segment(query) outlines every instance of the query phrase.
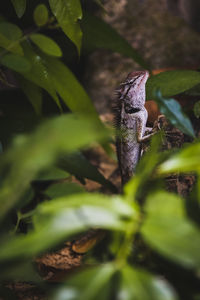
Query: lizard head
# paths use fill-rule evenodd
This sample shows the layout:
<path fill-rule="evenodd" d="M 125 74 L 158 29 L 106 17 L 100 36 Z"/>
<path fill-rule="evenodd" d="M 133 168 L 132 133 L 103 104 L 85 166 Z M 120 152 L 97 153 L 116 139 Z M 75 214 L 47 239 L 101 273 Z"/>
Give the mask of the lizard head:
<path fill-rule="evenodd" d="M 125 82 L 120 85 L 120 100 L 123 102 L 124 106 L 125 112 L 130 114 L 135 113 L 139 111 L 144 107 L 145 99 L 145 85 L 147 80 L 149 76 L 149 72 L 147 71 L 135 71 L 137 72 L 133 72 L 129 73 L 125 81 Z"/>

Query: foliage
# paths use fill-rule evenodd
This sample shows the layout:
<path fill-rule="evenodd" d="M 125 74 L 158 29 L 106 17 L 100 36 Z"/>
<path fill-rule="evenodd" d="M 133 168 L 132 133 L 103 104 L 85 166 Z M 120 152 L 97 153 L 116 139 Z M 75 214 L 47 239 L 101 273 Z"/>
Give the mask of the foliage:
<path fill-rule="evenodd" d="M 63 242 L 77 234 L 92 228 L 100 228 L 110 233 L 110 239 L 104 250 L 104 255 L 89 254 L 94 263 L 74 274 L 57 286 L 53 286 L 49 295 L 49 299 L 115 299 L 168 300 L 183 299 L 184 292 L 187 299 L 197 299 L 200 292 L 188 284 L 182 282 L 183 278 L 190 276 L 199 283 L 200 253 L 200 234 L 198 224 L 188 213 L 185 200 L 179 196 L 165 191 L 161 183 L 163 177 L 174 172 L 193 172 L 197 177 L 196 187 L 191 196 L 199 219 L 200 187 L 199 183 L 200 173 L 200 144 L 198 140 L 175 153 L 159 153 L 159 135 L 152 138 L 151 149 L 139 164 L 137 173 L 127 184 L 122 195 L 104 195 L 100 193 L 89 193 L 77 183 L 71 183 L 72 174 L 83 184 L 86 178 L 95 181 L 112 191 L 116 192 L 115 188 L 85 156 L 83 150 L 99 143 L 107 150 L 113 133 L 102 124 L 89 97 L 81 84 L 74 74 L 72 65 L 98 48 L 103 48 L 120 53 L 133 59 L 142 67 L 149 69 L 148 63 L 113 29 L 95 16 L 82 11 L 80 0 L 39 1 L 9 0 L 0 20 L 0 60 L 1 64 L 0 83 L 9 90 L 6 94 L 2 88 L 2 92 L 1 141 L 3 149 L 0 160 L 0 211 L 1 231 L 0 264 L 2 284 L 0 291 L 5 297 L 12 297 L 12 293 L 3 283 L 7 280 L 31 281 L 43 288 L 48 294 L 49 289 L 35 270 L 33 263 L 35 256 L 59 246 Z M 199 72 L 176 70 L 153 76 L 149 79 L 147 87 L 147 98 L 155 97 L 161 109 L 173 124 L 190 136 L 195 137 L 191 123 L 175 100 L 166 98 L 191 89 L 200 83 Z M 35 26 L 30 22 L 31 17 L 35 21 Z M 12 17 L 6 14 L 12 10 Z M 181 283 L 181 289 L 177 280 L 177 276 Z M 9 98 L 14 100 L 10 106 Z"/>

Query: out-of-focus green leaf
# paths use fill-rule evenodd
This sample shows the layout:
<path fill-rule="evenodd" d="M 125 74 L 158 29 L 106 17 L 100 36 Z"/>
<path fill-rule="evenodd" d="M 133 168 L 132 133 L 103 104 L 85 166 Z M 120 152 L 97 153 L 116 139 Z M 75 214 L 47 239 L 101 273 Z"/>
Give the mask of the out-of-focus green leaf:
<path fill-rule="evenodd" d="M 11 1 L 13 5 L 15 10 L 18 17 L 19 18 L 21 18 L 23 15 L 26 9 L 26 0 L 11 0 Z"/>
<path fill-rule="evenodd" d="M 23 43 L 24 52 L 26 57 L 30 61 L 32 66 L 30 72 L 23 73 L 22 75 L 27 79 L 31 81 L 37 85 L 45 89 L 52 97 L 55 101 L 59 108 L 61 109 L 60 101 L 59 101 L 54 85 L 53 79 L 49 73 L 46 66 L 45 65 L 41 56 L 37 53 L 35 53 L 28 43 Z"/>
<path fill-rule="evenodd" d="M 18 43 L 20 42 L 10 40 L 1 33 L 0 34 L 0 47 L 1 47 L 7 50 L 8 51 L 19 55 L 23 55 L 23 50 L 20 44 Z"/>
<path fill-rule="evenodd" d="M 22 36 L 22 32 L 20 28 L 14 24 L 7 22 L 0 22 L 0 33 L 4 35 L 8 40 L 13 41 L 19 40 Z"/>
<path fill-rule="evenodd" d="M 60 48 L 55 41 L 48 37 L 42 34 L 32 34 L 31 33 L 30 38 L 41 50 L 49 55 L 55 56 L 59 57 L 62 56 L 62 52 Z"/>
<path fill-rule="evenodd" d="M 200 170 L 200 163 L 199 165 L 200 159 L 200 142 L 198 141 L 199 142 L 189 145 L 185 146 L 181 151 L 173 155 L 167 160 L 159 166 L 159 170 L 157 171 L 161 174 L 164 174 L 174 172 L 190 172 L 195 171 L 199 172 Z"/>
<path fill-rule="evenodd" d="M 82 34 L 79 23 L 78 22 L 82 17 L 82 11 L 81 7 L 80 2 L 79 0 L 49 0 L 50 7 L 58 22 L 64 32 L 72 41 L 76 46 L 78 50 L 79 54 L 80 54 L 81 44 Z"/>
<path fill-rule="evenodd" d="M 96 17 L 85 13 L 82 21 L 81 25 L 83 32 L 83 50 L 90 52 L 95 50 L 99 48 L 106 49 L 110 50 L 114 52 L 117 52 L 123 55 L 131 58 L 135 61 L 141 66 L 146 69 L 151 69 L 148 65 L 132 46 L 109 25 L 103 21 Z"/>
<path fill-rule="evenodd" d="M 0 279 L 7 280 L 16 280 L 27 282 L 33 282 L 38 283 L 42 281 L 42 280 L 33 264 L 33 262 L 25 262 L 27 261 L 23 262 L 13 263 L 8 266 L 1 266 L 1 270 Z M 16 299 L 16 297 L 14 297 L 10 299 Z"/>
<path fill-rule="evenodd" d="M 78 178 L 87 178 L 94 181 L 98 182 L 103 185 L 107 186 L 112 189 L 114 189 L 115 188 L 110 181 L 109 181 L 100 173 L 96 167 L 89 162 L 81 152 L 75 152 L 77 153 L 72 153 L 68 155 L 61 157 L 59 164 L 60 168 L 61 168 L 76 176 Z"/>
<path fill-rule="evenodd" d="M 98 118 L 97 113 L 89 97 L 81 85 L 72 73 L 62 62 L 55 58 L 46 56 L 41 56 L 45 62 L 47 68 L 48 74 L 50 74 L 54 85 L 56 90 L 60 96 L 72 112 L 78 112 L 88 114 L 88 116 L 94 117 Z"/>
<path fill-rule="evenodd" d="M 79 185 L 75 183 L 63 182 L 61 183 L 57 183 L 53 184 L 45 190 L 45 195 L 49 196 L 51 198 L 55 198 L 67 196 L 71 194 L 73 194 L 82 193 L 86 191 Z"/>
<path fill-rule="evenodd" d="M 124 232 L 132 215 L 136 213 L 133 209 L 131 205 L 127 205 L 119 196 L 111 198 L 98 194 L 86 194 L 80 193 L 60 198 L 44 202 L 37 206 L 34 216 L 34 221 L 35 229 L 27 235 L 16 236 L 12 238 L 10 237 L 4 242 L 0 249 L 0 261 L 3 262 L 20 258 L 24 259 L 37 254 L 57 244 L 71 235 L 86 231 L 90 228 L 98 227 L 108 229 L 116 230 Z"/>
<path fill-rule="evenodd" d="M 50 167 L 39 173 L 35 179 L 36 180 L 43 181 L 56 180 L 68 178 L 71 175 L 65 171 L 60 169 L 61 168 L 54 167 Z"/>
<path fill-rule="evenodd" d="M 37 26 L 43 26 L 47 23 L 49 15 L 47 7 L 43 4 L 39 4 L 35 9 L 33 15 L 34 20 Z"/>
<path fill-rule="evenodd" d="M 74 300 L 100 300 L 98 299 L 106 300 L 111 299 L 109 294 L 105 295 L 104 290 L 108 291 L 107 287 L 110 283 L 110 281 L 115 272 L 115 268 L 114 264 L 104 264 L 104 265 L 92 267 L 81 271 L 68 279 L 66 283 L 59 289 L 55 292 L 51 298 L 51 300 L 61 300 L 65 299 Z M 103 294 L 103 299 L 102 297 Z"/>
<path fill-rule="evenodd" d="M 2 64 L 7 67 L 17 72 L 19 72 L 23 73 L 27 72 L 31 69 L 31 65 L 29 61 L 26 58 L 16 54 L 7 54 L 3 56 L 0 59 L 1 64 Z"/>
<path fill-rule="evenodd" d="M 173 289 L 169 286 L 165 280 L 154 276 L 151 274 L 145 271 L 133 269 L 129 266 L 127 266 L 121 270 L 122 277 L 121 282 L 119 290 L 117 300 L 140 300 L 138 299 L 146 300 L 173 300 L 178 299 Z"/>
<path fill-rule="evenodd" d="M 196 117 L 196 118 L 200 118 L 200 101 L 197 101 L 194 106 L 194 113 Z"/>
<path fill-rule="evenodd" d="M 31 82 L 32 81 L 27 80 L 21 76 L 18 75 L 18 80 L 23 91 L 32 105 L 37 115 L 41 115 L 42 109 L 42 91 L 38 86 Z"/>
<path fill-rule="evenodd" d="M 58 117 L 48 121 L 41 125 L 32 135 L 26 136 L 20 136 L 14 140 L 14 144 L 6 154 L 1 157 L 1 162 L 9 171 L 2 182 L 2 185 L 0 199 L 0 217 L 5 216 L 6 212 L 16 203 L 26 188 L 30 181 L 34 179 L 38 171 L 42 170 L 52 165 L 59 156 L 65 152 L 71 152 L 81 147 L 87 146 L 95 141 L 105 141 L 107 138 L 107 131 L 99 123 L 95 122 L 90 119 L 71 115 Z M 9 168 L 5 166 L 8 164 Z"/>
<path fill-rule="evenodd" d="M 155 94 L 154 98 L 158 104 L 159 106 L 160 112 L 164 114 L 169 120 L 172 124 L 184 133 L 192 137 L 195 137 L 194 131 L 190 120 L 184 113 L 179 103 L 174 99 L 167 99 L 163 98 L 159 90 Z"/>
<path fill-rule="evenodd" d="M 147 95 L 147 99 L 154 99 L 155 93 L 155 91 L 160 90 L 164 98 L 165 97 L 169 97 L 183 92 L 191 88 L 199 83 L 200 83 L 200 72 L 192 71 L 177 70 L 175 71 L 168 71 L 152 76 L 148 79 L 146 87 Z"/>
<path fill-rule="evenodd" d="M 200 231 L 192 222 L 187 219 L 184 213 L 183 203 L 178 196 L 164 192 L 160 192 L 150 195 L 148 198 L 145 206 L 146 214 L 146 218 L 142 227 L 142 233 L 147 243 L 155 249 L 161 254 L 186 267 L 191 268 L 200 268 L 200 254 L 199 250 L 200 244 Z"/>

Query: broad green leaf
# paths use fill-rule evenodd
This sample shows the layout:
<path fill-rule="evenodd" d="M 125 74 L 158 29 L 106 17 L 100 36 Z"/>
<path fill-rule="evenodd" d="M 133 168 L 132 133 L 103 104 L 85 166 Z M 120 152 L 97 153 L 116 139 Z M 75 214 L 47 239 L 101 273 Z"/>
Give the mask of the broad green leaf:
<path fill-rule="evenodd" d="M 0 261 L 3 262 L 16 259 L 23 258 L 23 260 L 39 253 L 44 250 L 48 249 L 69 237 L 71 235 L 86 231 L 90 228 L 97 227 L 121 231 L 126 231 L 128 220 L 134 212 L 131 205 L 125 204 L 123 200 L 118 197 L 111 198 L 98 194 L 86 194 L 78 193 L 78 194 L 56 199 L 42 203 L 35 209 L 34 219 L 35 229 L 27 235 L 21 235 L 13 237 L 8 236 L 8 239 L 1 245 L 0 252 Z"/>
<path fill-rule="evenodd" d="M 47 218 L 55 218 L 58 213 L 67 214 L 69 210 L 73 209 L 79 211 L 79 220 L 86 226 L 103 226 L 103 228 L 110 226 L 117 225 L 119 221 L 117 218 L 119 217 L 123 217 L 129 218 L 137 214 L 137 213 L 130 204 L 125 203 L 121 197 L 117 196 L 109 197 L 104 195 L 92 193 L 84 193 L 80 194 L 65 196 L 48 201 L 44 202 L 37 207 L 36 213 L 34 217 L 34 222 L 38 229 L 44 222 L 45 224 Z M 124 231 L 125 227 L 120 230 Z"/>
<path fill-rule="evenodd" d="M 75 153 L 69 154 L 62 157 L 61 158 L 59 162 L 59 166 L 63 169 L 74 175 L 78 178 L 87 178 L 94 181 L 98 182 L 103 185 L 108 186 L 111 190 L 115 189 L 111 182 L 106 179 L 98 170 L 95 166 L 90 163 L 81 152 L 77 152 Z"/>
<path fill-rule="evenodd" d="M 41 115 L 42 111 L 42 90 L 36 85 L 35 84 L 19 75 L 18 74 L 18 79 L 21 87 L 23 91 L 32 105 L 37 115 Z"/>
<path fill-rule="evenodd" d="M 93 117 L 98 118 L 97 113 L 91 100 L 81 85 L 77 80 L 71 71 L 59 60 L 55 58 L 46 56 L 42 56 L 46 66 L 48 74 L 51 76 L 53 85 L 60 96 L 72 112 L 77 112 L 84 113 Z"/>
<path fill-rule="evenodd" d="M 76 46 L 78 50 L 78 51 L 80 55 L 81 44 L 82 34 L 79 23 L 78 22 L 82 17 L 82 12 L 80 2 L 79 0 L 49 0 L 50 7 L 58 22 L 64 32 L 72 41 Z"/>
<path fill-rule="evenodd" d="M 115 272 L 115 265 L 110 263 L 109 265 L 108 263 L 103 265 L 93 267 L 83 270 L 69 278 L 62 286 L 62 287 L 55 292 L 51 298 L 51 300 L 61 300 L 65 299 L 72 300 L 94 300 L 103 299 L 101 300 L 111 299 L 109 294 L 109 290 L 107 287 L 110 283 L 111 279 Z M 106 294 L 104 293 L 106 290 Z"/>
<path fill-rule="evenodd" d="M 19 40 L 22 36 L 22 32 L 20 28 L 14 24 L 7 22 L 0 22 L 0 33 L 4 35 L 7 39 L 11 41 L 15 41 Z"/>
<path fill-rule="evenodd" d="M 83 32 L 83 50 L 90 52 L 95 50 L 99 48 L 106 49 L 110 50 L 114 52 L 117 52 L 123 55 L 131 58 L 135 61 L 141 66 L 146 69 L 151 69 L 148 65 L 132 46 L 121 36 L 109 25 L 103 21 L 96 17 L 85 13 L 82 21 L 81 25 Z"/>
<path fill-rule="evenodd" d="M 26 0 L 11 0 L 11 1 L 13 5 L 15 10 L 18 17 L 19 18 L 21 18 L 23 15 L 26 9 Z"/>
<path fill-rule="evenodd" d="M 169 97 L 183 92 L 190 89 L 191 88 L 199 83 L 200 83 L 200 72 L 192 71 L 176 70 L 178 71 L 168 71 L 160 73 L 156 75 L 152 76 L 148 79 L 146 87 L 147 91 L 147 99 L 154 99 L 155 91 L 160 90 L 164 98 L 165 97 Z"/>
<path fill-rule="evenodd" d="M 43 4 L 39 4 L 35 9 L 33 15 L 34 20 L 37 26 L 44 26 L 47 22 L 49 17 L 49 13 L 47 7 Z"/>
<path fill-rule="evenodd" d="M 10 40 L 2 34 L 0 32 L 0 47 L 4 48 L 5 49 L 10 52 L 20 55 L 23 55 L 23 50 L 20 44 L 18 43 L 20 42 Z"/>
<path fill-rule="evenodd" d="M 7 67 L 17 72 L 19 72 L 23 73 L 27 72 L 31 69 L 31 65 L 29 61 L 26 58 L 19 55 L 13 54 L 7 54 L 3 56 L 0 59 L 1 64 L 2 64 Z"/>
<path fill-rule="evenodd" d="M 105 141 L 107 138 L 107 131 L 101 126 L 90 119 L 71 115 L 70 115 L 58 117 L 48 121 L 38 127 L 38 129 L 28 136 L 22 135 L 15 139 L 12 147 L 5 155 L 1 157 L 1 162 L 6 169 L 9 166 L 9 171 L 2 182 L 2 186 L 0 198 L 0 217 L 3 217 L 10 208 L 13 207 L 26 188 L 30 181 L 34 179 L 37 173 L 50 166 L 54 163 L 59 156 L 65 152 L 71 152 L 76 150 L 81 147 L 84 147 L 96 141 Z"/>
<path fill-rule="evenodd" d="M 53 79 L 49 73 L 47 68 L 41 56 L 37 53 L 33 51 L 33 50 L 28 43 L 23 43 L 24 52 L 26 57 L 30 61 L 32 66 L 30 72 L 23 73 L 22 75 L 27 79 L 31 81 L 40 87 L 44 88 L 52 97 L 55 101 L 59 108 L 61 109 L 61 107 L 60 102 L 53 84 Z"/>
<path fill-rule="evenodd" d="M 55 41 L 48 37 L 42 34 L 32 34 L 31 33 L 30 38 L 41 50 L 49 55 L 55 56 L 59 57 L 62 56 L 62 52 L 60 48 Z"/>
<path fill-rule="evenodd" d="M 164 279 L 155 276 L 145 271 L 141 270 L 133 269 L 129 266 L 127 266 L 121 270 L 122 275 L 121 282 L 119 289 L 117 300 L 141 300 L 139 299 L 146 300 L 173 300 L 178 299 L 175 293 L 171 287 L 167 283 Z"/>
<path fill-rule="evenodd" d="M 163 255 L 187 268 L 194 268 L 196 269 L 200 267 L 200 254 L 199 250 L 200 244 L 200 230 L 185 216 L 182 199 L 175 195 L 164 192 L 160 192 L 157 194 L 153 194 L 148 197 L 145 207 L 146 217 L 141 231 L 144 238 L 151 247 L 158 251 L 159 254 Z"/>
<path fill-rule="evenodd" d="M 185 146 L 184 148 L 177 153 L 173 155 L 167 160 L 159 166 L 158 173 L 163 174 L 174 172 L 190 172 L 195 171 L 199 172 L 200 170 L 200 163 L 199 165 L 200 159 L 200 143 L 199 141 L 195 143 L 190 145 Z"/>
<path fill-rule="evenodd" d="M 56 180 L 65 179 L 69 177 L 71 175 L 65 171 L 60 169 L 60 168 L 55 167 L 51 167 L 49 168 L 48 168 L 39 173 L 35 179 L 36 180 L 43 181 Z"/>
<path fill-rule="evenodd" d="M 67 196 L 71 194 L 74 194 L 81 193 L 85 192 L 83 188 L 77 184 L 75 183 L 64 182 L 60 183 L 56 183 L 49 186 L 45 191 L 45 195 L 46 195 L 51 198 L 55 198 Z"/>
<path fill-rule="evenodd" d="M 167 99 L 163 98 L 160 92 L 161 91 L 157 91 L 154 97 L 159 106 L 160 112 L 164 114 L 169 120 L 172 124 L 184 133 L 192 137 L 195 137 L 195 135 L 190 119 L 186 116 L 182 110 L 181 105 L 174 99 Z"/>

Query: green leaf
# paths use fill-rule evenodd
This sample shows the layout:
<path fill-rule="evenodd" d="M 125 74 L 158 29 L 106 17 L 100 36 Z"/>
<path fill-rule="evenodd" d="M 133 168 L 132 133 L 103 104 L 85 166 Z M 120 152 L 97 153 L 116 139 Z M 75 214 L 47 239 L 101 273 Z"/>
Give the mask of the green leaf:
<path fill-rule="evenodd" d="M 25 73 L 23 72 L 27 72 L 31 69 L 31 65 L 30 63 L 26 58 L 19 55 L 13 54 L 7 54 L 3 56 L 2 56 L 0 60 L 1 64 L 2 64 L 7 67 L 15 71 Z"/>
<path fill-rule="evenodd" d="M 23 50 L 19 42 L 19 41 L 22 36 L 22 32 L 20 28 L 14 24 L 7 22 L 2 21 L 1 23 L 0 21 L 0 46 L 9 51 L 16 54 L 23 55 Z"/>
<path fill-rule="evenodd" d="M 37 206 L 34 217 L 34 221 L 35 229 L 27 235 L 21 235 L 13 237 L 12 239 L 10 235 L 0 248 L 0 261 L 2 262 L 22 258 L 22 259 L 29 258 L 55 245 L 64 240 L 71 235 L 86 231 L 90 228 L 98 227 L 115 230 L 125 231 L 129 220 L 135 212 L 131 205 L 127 205 L 120 197 L 109 198 L 100 194 L 83 194 L 79 193 L 73 195 L 44 202 Z"/>
<path fill-rule="evenodd" d="M 45 195 L 49 196 L 51 198 L 55 198 L 67 196 L 73 194 L 81 193 L 85 192 L 83 188 L 77 184 L 76 183 L 62 182 L 63 183 L 59 183 L 53 184 L 45 190 Z"/>
<path fill-rule="evenodd" d="M 17 77 L 21 87 L 23 91 L 32 105 L 37 115 L 41 115 L 42 111 L 42 90 L 36 85 L 35 84 L 19 75 Z"/>
<path fill-rule="evenodd" d="M 155 91 L 160 90 L 164 98 L 165 97 L 169 97 L 183 92 L 190 89 L 191 88 L 199 83 L 200 83 L 200 72 L 192 71 L 184 71 L 178 70 L 176 71 L 168 71 L 152 76 L 148 79 L 146 87 L 147 95 L 147 99 L 154 99 Z"/>
<path fill-rule="evenodd" d="M 79 0 L 49 0 L 50 7 L 58 22 L 64 32 L 72 41 L 76 46 L 78 50 L 79 55 L 80 53 L 82 34 L 79 23 L 78 22 L 82 17 L 82 12 L 80 2 Z"/>
<path fill-rule="evenodd" d="M 81 152 L 76 152 L 64 156 L 60 158 L 59 164 L 60 168 L 61 168 L 76 176 L 78 178 L 87 178 L 94 181 L 98 182 L 103 185 L 107 186 L 112 189 L 114 189 L 114 187 L 111 182 L 105 179 L 105 177 L 100 173 L 96 167 L 89 162 Z"/>
<path fill-rule="evenodd" d="M 51 167 L 49 168 L 48 168 L 39 173 L 35 179 L 36 180 L 43 181 L 56 180 L 65 179 L 69 177 L 71 175 L 65 171 L 60 169 L 56 167 Z"/>
<path fill-rule="evenodd" d="M 95 50 L 99 48 L 106 49 L 110 50 L 114 52 L 117 52 L 127 57 L 131 58 L 135 61 L 141 66 L 146 69 L 151 69 L 148 65 L 132 46 L 121 36 L 109 25 L 103 21 L 96 17 L 85 13 L 82 21 L 81 25 L 83 32 L 83 50 L 90 52 Z"/>
<path fill-rule="evenodd" d="M 56 291 L 51 298 L 53 300 L 59 300 L 68 299 L 79 300 L 77 299 L 86 300 L 109 299 L 111 299 L 109 296 L 104 294 L 105 289 L 107 292 L 107 285 L 109 285 L 111 279 L 115 272 L 115 268 L 114 264 L 109 263 L 99 266 L 91 267 L 81 271 L 68 279 L 65 284 L 63 284 L 61 288 Z M 102 298 L 102 294 L 104 295 Z"/>
<path fill-rule="evenodd" d="M 1 22 L 0 25 L 0 33 L 4 35 L 8 40 L 13 41 L 19 40 L 22 36 L 22 32 L 20 28 L 14 24 L 7 22 Z"/>
<path fill-rule="evenodd" d="M 147 243 L 161 254 L 178 263 L 188 268 L 200 268 L 200 254 L 199 250 L 200 244 L 200 231 L 193 223 L 186 218 L 184 211 L 182 199 L 175 195 L 164 192 L 159 192 L 148 197 L 145 207 L 145 210 L 147 214 L 142 229 L 142 233 Z"/>
<path fill-rule="evenodd" d="M 6 212 L 17 202 L 31 180 L 33 180 L 38 172 L 52 165 L 57 159 L 61 155 L 66 152 L 69 153 L 76 150 L 81 147 L 84 147 L 96 141 L 104 141 L 108 137 L 107 132 L 104 128 L 95 122 L 88 118 L 79 117 L 68 114 L 50 120 L 39 126 L 37 130 L 28 136 L 22 135 L 15 139 L 14 144 L 7 153 L 1 157 L 1 162 L 7 170 L 9 164 L 9 171 L 2 182 L 2 186 L 0 198 L 0 217 L 5 216 Z"/>
<path fill-rule="evenodd" d="M 127 265 L 121 272 L 122 276 L 121 283 L 119 290 L 117 300 L 135 300 L 139 299 L 146 300 L 173 300 L 178 299 L 173 290 L 167 283 L 163 278 L 156 277 L 149 273 L 145 271 L 133 269 Z"/>
<path fill-rule="evenodd" d="M 55 41 L 48 37 L 44 35 L 40 34 L 32 34 L 31 33 L 30 38 L 41 50 L 49 55 L 57 56 L 58 57 L 62 56 L 62 52 L 60 48 Z"/>
<path fill-rule="evenodd" d="M 184 133 L 194 138 L 196 136 L 195 135 L 190 119 L 186 116 L 182 110 L 181 105 L 174 99 L 167 99 L 163 98 L 159 90 L 157 92 L 154 97 L 159 106 L 160 112 L 164 114 L 169 120 L 172 124 Z"/>
<path fill-rule="evenodd" d="M 53 83 L 56 90 L 60 96 L 72 112 L 76 112 L 83 113 L 87 114 L 89 116 L 94 117 L 98 120 L 98 115 L 91 100 L 81 85 L 77 80 L 71 71 L 59 60 L 55 58 L 47 56 L 42 56 L 43 59 L 47 68 L 47 71 L 50 75 L 52 79 L 52 83 Z"/>
<path fill-rule="evenodd" d="M 49 17 L 49 13 L 47 8 L 46 5 L 42 4 L 39 4 L 35 9 L 33 15 L 34 20 L 37 26 L 44 26 L 47 22 Z"/>
<path fill-rule="evenodd" d="M 49 73 L 47 68 L 42 58 L 38 53 L 34 52 L 32 48 L 27 44 L 29 43 L 23 43 L 23 47 L 25 55 L 29 61 L 30 61 L 32 66 L 30 72 L 23 73 L 22 75 L 27 79 L 31 81 L 40 87 L 44 88 L 51 96 L 53 98 L 60 109 L 61 111 L 61 107 L 60 102 L 53 84 L 53 79 Z"/>
<path fill-rule="evenodd" d="M 199 163 L 200 159 L 200 143 L 199 141 L 195 143 L 190 145 L 185 146 L 181 151 L 171 156 L 170 158 L 160 165 L 158 171 L 160 174 L 164 174 L 174 172 L 190 172 L 195 171 L 199 172 L 200 171 L 200 167 Z"/>
<path fill-rule="evenodd" d="M 15 10 L 18 17 L 19 18 L 21 18 L 23 15 L 26 9 L 26 0 L 11 0 L 11 1 L 13 5 Z"/>

